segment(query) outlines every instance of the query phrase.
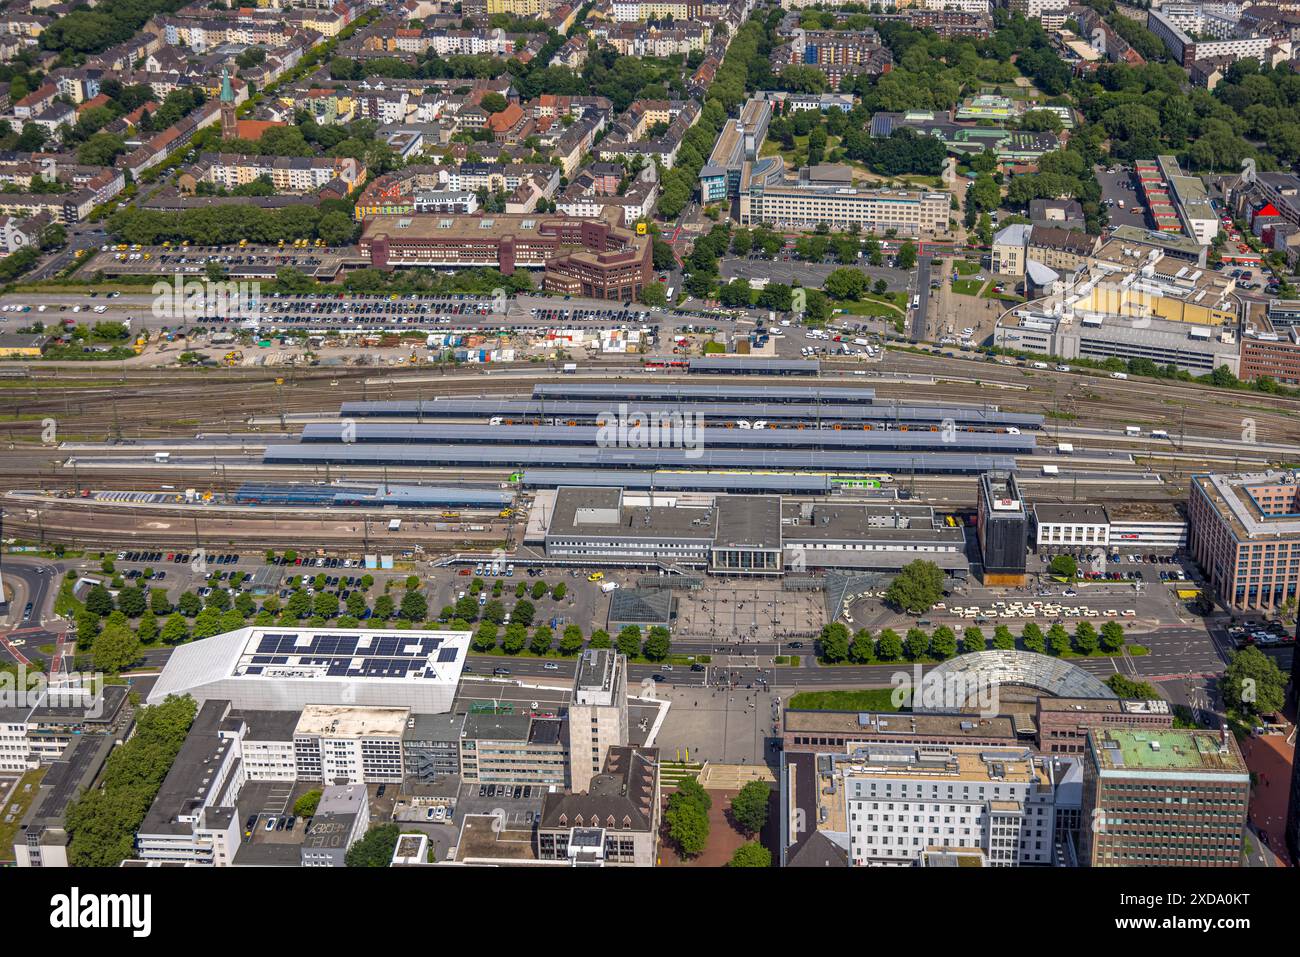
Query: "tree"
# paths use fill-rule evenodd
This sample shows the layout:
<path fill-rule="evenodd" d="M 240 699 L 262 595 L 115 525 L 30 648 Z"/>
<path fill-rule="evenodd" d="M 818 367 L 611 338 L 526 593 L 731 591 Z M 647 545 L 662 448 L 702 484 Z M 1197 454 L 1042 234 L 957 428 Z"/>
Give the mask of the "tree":
<path fill-rule="evenodd" d="M 466 595 L 456 600 L 454 607 L 454 613 L 457 618 L 472 622 L 478 619 L 478 605 L 473 597 Z"/>
<path fill-rule="evenodd" d="M 376 619 L 381 621 L 385 621 L 393 617 L 396 609 L 395 603 L 391 596 L 387 594 L 382 594 L 375 601 L 373 614 Z"/>
<path fill-rule="evenodd" d="M 771 867 L 772 861 L 772 856 L 770 851 L 758 842 L 749 842 L 737 848 L 727 866 L 732 867 Z"/>
<path fill-rule="evenodd" d="M 117 674 L 138 659 L 140 652 L 140 642 L 134 631 L 127 625 L 118 621 L 110 621 L 95 639 L 93 644 L 92 653 L 95 669 L 108 674 Z"/>
<path fill-rule="evenodd" d="M 535 629 L 530 645 L 530 649 L 534 654 L 543 655 L 549 651 L 554 637 L 552 629 L 548 626 L 542 625 Z"/>
<path fill-rule="evenodd" d="M 1072 582 L 1078 574 L 1078 562 L 1073 556 L 1063 554 L 1052 557 L 1049 567 L 1052 575 Z"/>
<path fill-rule="evenodd" d="M 189 634 L 187 621 L 181 613 L 177 612 L 170 615 L 163 624 L 160 636 L 162 642 L 169 645 L 179 644 L 187 639 Z"/>
<path fill-rule="evenodd" d="M 483 620 L 499 624 L 504 623 L 506 614 L 503 602 L 498 599 L 490 599 L 482 608 L 482 612 L 481 616 Z"/>
<path fill-rule="evenodd" d="M 929 636 L 920 628 L 914 627 L 909 629 L 904 644 L 904 650 L 907 657 L 914 660 L 924 657 L 929 649 L 930 641 Z"/>
<path fill-rule="evenodd" d="M 667 304 L 667 296 L 663 283 L 653 282 L 643 286 L 639 296 L 639 301 L 643 304 L 652 308 L 661 308 Z"/>
<path fill-rule="evenodd" d="M 619 652 L 632 659 L 639 655 L 641 644 L 641 631 L 638 625 L 626 625 L 619 633 L 616 644 Z"/>
<path fill-rule="evenodd" d="M 1046 644 L 1045 638 L 1041 629 L 1035 622 L 1029 622 L 1025 626 L 1022 633 L 1022 641 L 1026 650 L 1040 654 L 1045 652 Z"/>
<path fill-rule="evenodd" d="M 552 597 L 555 601 L 561 601 L 567 596 L 567 586 L 563 581 L 554 586 L 551 593 Z"/>
<path fill-rule="evenodd" d="M 564 630 L 558 647 L 561 654 L 568 656 L 574 655 L 581 651 L 583 644 L 583 635 L 580 626 L 573 624 L 567 626 Z"/>
<path fill-rule="evenodd" d="M 641 650 L 643 657 L 651 661 L 662 661 L 667 658 L 671 647 L 669 630 L 663 626 L 652 626 L 649 631 L 647 637 Z"/>
<path fill-rule="evenodd" d="M 1079 654 L 1090 655 L 1098 649 L 1098 636 L 1095 628 L 1088 621 L 1080 621 L 1076 627 L 1074 639 L 1074 648 Z"/>
<path fill-rule="evenodd" d="M 953 629 L 945 625 L 941 625 L 933 633 L 930 644 L 930 653 L 932 657 L 942 659 L 950 658 L 957 654 L 957 639 Z"/>
<path fill-rule="evenodd" d="M 313 789 L 300 796 L 295 803 L 293 809 L 293 815 L 304 818 L 315 817 L 322 795 L 322 789 Z"/>
<path fill-rule="evenodd" d="M 137 618 L 145 611 L 146 601 L 142 589 L 138 587 L 128 587 L 120 590 L 117 597 L 117 606 L 128 618 L 133 619 Z"/>
<path fill-rule="evenodd" d="M 155 588 L 150 590 L 150 607 L 154 614 L 160 616 L 168 615 L 172 612 L 173 607 L 167 596 L 166 590 L 162 588 Z"/>
<path fill-rule="evenodd" d="M 710 826 L 708 814 L 712 802 L 707 793 L 695 778 L 685 778 L 679 784 L 676 791 L 669 797 L 664 815 L 669 835 L 684 856 L 692 857 L 701 853 L 707 845 Z"/>
<path fill-rule="evenodd" d="M 141 643 L 150 644 L 157 640 L 159 632 L 157 618 L 152 611 L 146 610 L 140 617 L 137 625 L 136 634 Z"/>
<path fill-rule="evenodd" d="M 87 611 L 100 617 L 110 614 L 115 608 L 114 600 L 108 589 L 100 584 L 95 584 L 88 592 L 84 604 Z"/>
<path fill-rule="evenodd" d="M 98 786 L 81 794 L 70 804 L 64 822 L 71 838 L 68 852 L 70 863 L 78 867 L 114 867 L 133 854 L 135 835 L 184 741 L 197 710 L 193 698 L 170 696 L 159 705 L 139 709 L 135 716 L 135 731 L 128 740 L 116 748 L 110 756 Z"/>
<path fill-rule="evenodd" d="M 768 784 L 762 781 L 752 781 L 743 786 L 731 802 L 732 818 L 744 833 L 751 835 L 761 831 L 767 820 L 771 790 Z"/>
<path fill-rule="evenodd" d="M 543 581 L 539 580 L 534 583 L 531 592 L 531 597 L 534 602 L 539 601 L 545 596 L 548 590 L 548 585 Z"/>
<path fill-rule="evenodd" d="M 848 652 L 849 660 L 855 663 L 861 664 L 870 663 L 875 655 L 875 640 L 870 630 L 864 628 L 859 630 L 854 636 Z"/>
<path fill-rule="evenodd" d="M 479 626 L 472 639 L 471 643 L 473 650 L 480 652 L 490 651 L 496 647 L 498 638 L 498 629 L 496 625 L 485 621 Z"/>
<path fill-rule="evenodd" d="M 501 648 L 508 654 L 515 655 L 522 651 L 527 641 L 527 627 L 517 622 L 512 622 L 505 630 Z"/>
<path fill-rule="evenodd" d="M 607 631 L 603 629 L 597 629 L 592 634 L 588 644 L 589 648 L 600 649 L 608 649 L 612 647 L 611 639 Z"/>
<path fill-rule="evenodd" d="M 400 608 L 401 617 L 409 621 L 423 621 L 428 615 L 428 603 L 424 594 L 417 590 L 408 590 L 402 597 Z"/>
<path fill-rule="evenodd" d="M 1047 635 L 1052 654 L 1059 656 L 1063 656 L 1071 650 L 1071 642 L 1069 634 L 1061 624 L 1053 624 L 1049 630 Z"/>
<path fill-rule="evenodd" d="M 1231 655 L 1220 685 L 1225 706 L 1229 709 L 1248 716 L 1277 711 L 1281 709 L 1285 699 L 1286 676 L 1272 659 L 1262 653 L 1258 648 L 1249 647 Z"/>
<path fill-rule="evenodd" d="M 531 625 L 535 617 L 535 606 L 529 601 L 525 599 L 517 602 L 512 611 L 512 621 L 527 626 Z"/>
<path fill-rule="evenodd" d="M 1116 673 L 1107 678 L 1105 684 L 1120 698 L 1126 700 L 1160 700 L 1160 696 L 1157 690 L 1149 683 L 1131 679 L 1124 675 Z"/>
<path fill-rule="evenodd" d="M 887 628 L 882 630 L 878 638 L 876 652 L 878 658 L 882 661 L 895 661 L 902 657 L 903 651 L 903 645 L 901 637 L 892 629 Z"/>
<path fill-rule="evenodd" d="M 1008 627 L 1004 625 L 999 625 L 995 627 L 992 644 L 994 649 L 999 650 L 1015 650 L 1015 639 Z"/>
<path fill-rule="evenodd" d="M 400 830 L 397 824 L 389 823 L 374 826 L 348 850 L 345 856 L 345 864 L 349 867 L 387 867 L 390 863 L 400 835 Z"/>
<path fill-rule="evenodd" d="M 823 287 L 826 293 L 836 299 L 843 300 L 859 300 L 867 288 L 867 278 L 860 270 L 852 268 L 839 268 L 829 274 L 824 282 Z"/>
<path fill-rule="evenodd" d="M 361 618 L 364 614 L 366 610 L 366 605 L 364 597 L 360 592 L 351 591 L 345 601 L 345 605 L 348 615 L 357 618 Z"/>
<path fill-rule="evenodd" d="M 323 591 L 317 593 L 313 596 L 312 609 L 314 616 L 326 619 L 334 617 L 339 613 L 339 600 L 337 594 Z"/>
<path fill-rule="evenodd" d="M 898 608 L 912 614 L 921 614 L 929 610 L 943 595 L 943 572 L 935 563 L 923 560 L 916 560 L 905 566 L 894 579 L 885 595 L 886 601 Z"/>
<path fill-rule="evenodd" d="M 897 264 L 899 269 L 909 270 L 915 268 L 917 260 L 917 247 L 912 241 L 906 241 L 899 248 L 897 256 Z"/>
<path fill-rule="evenodd" d="M 972 626 L 964 629 L 962 644 L 964 652 L 969 653 L 982 651 L 986 649 L 986 638 L 981 628 Z"/>
<path fill-rule="evenodd" d="M 1103 650 L 1112 653 L 1120 651 L 1125 643 L 1125 633 L 1122 625 L 1116 621 L 1108 621 L 1101 627 L 1100 643 Z"/>
<path fill-rule="evenodd" d="M 195 618 L 192 633 L 194 639 L 202 639 L 209 638 L 221 633 L 221 612 L 215 608 L 209 607 L 200 612 Z"/>
<path fill-rule="evenodd" d="M 823 627 L 820 637 L 820 648 L 822 660 L 832 663 L 841 662 L 847 659 L 850 645 L 850 633 L 846 625 L 840 622 L 832 622 Z"/>

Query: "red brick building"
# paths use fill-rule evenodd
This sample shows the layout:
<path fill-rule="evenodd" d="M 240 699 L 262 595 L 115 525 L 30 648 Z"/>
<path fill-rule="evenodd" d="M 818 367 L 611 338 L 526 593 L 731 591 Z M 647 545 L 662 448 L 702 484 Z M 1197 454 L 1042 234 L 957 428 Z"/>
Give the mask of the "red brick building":
<path fill-rule="evenodd" d="M 492 267 L 509 276 L 517 268 L 544 269 L 544 289 L 567 294 L 625 302 L 636 300 L 653 278 L 651 238 L 622 227 L 617 209 L 602 219 L 578 219 L 561 216 L 529 214 L 495 214 L 464 216 L 434 214 L 380 215 L 367 219 L 360 243 L 361 252 L 376 268 L 389 269 L 404 266 L 451 268 Z"/>

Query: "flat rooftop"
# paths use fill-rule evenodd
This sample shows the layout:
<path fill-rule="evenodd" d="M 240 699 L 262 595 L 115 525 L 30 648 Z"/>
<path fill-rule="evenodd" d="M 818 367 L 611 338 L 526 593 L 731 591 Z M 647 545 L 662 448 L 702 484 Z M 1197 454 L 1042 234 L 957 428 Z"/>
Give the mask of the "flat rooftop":
<path fill-rule="evenodd" d="M 1297 480 L 1298 473 L 1282 471 L 1270 471 L 1261 473 L 1214 474 L 1194 476 L 1193 482 L 1206 496 L 1222 520 L 1226 521 L 1238 540 L 1263 541 L 1289 539 L 1300 535 L 1300 515 L 1294 513 L 1273 515 L 1262 512 L 1252 492 L 1251 488 L 1288 486 L 1295 492 L 1300 490 Z"/>
<path fill-rule="evenodd" d="M 674 505 L 628 505 L 620 488 L 562 488 L 557 490 L 554 507 L 547 528 L 547 537 L 578 536 L 586 538 L 601 537 L 622 539 L 631 536 L 642 538 L 713 541 L 718 523 L 718 509 L 712 505 L 704 507 L 681 507 Z"/>
<path fill-rule="evenodd" d="M 782 536 L 781 515 L 781 499 L 777 496 L 733 496 L 720 497 L 717 502 L 717 532 L 715 544 L 720 547 L 736 547 L 776 549 L 781 547 Z"/>
<path fill-rule="evenodd" d="M 1248 778 L 1249 772 L 1232 736 L 1209 730 L 1137 730 L 1104 729 L 1089 736 L 1092 752 L 1103 772 L 1146 771 L 1190 772 L 1222 774 Z"/>
<path fill-rule="evenodd" d="M 309 705 L 303 709 L 295 730 L 295 735 L 317 735 L 325 737 L 355 738 L 360 737 L 403 737 L 410 709 L 401 708 L 337 706 L 331 705 Z"/>
<path fill-rule="evenodd" d="M 1136 701 L 1113 699 L 1079 698 L 1055 698 L 1044 696 L 1037 699 L 1040 710 L 1044 712 L 1086 712 L 1112 714 L 1170 714 L 1169 702 L 1162 700 Z"/>
<path fill-rule="evenodd" d="M 470 242 L 486 240 L 496 241 L 505 236 L 520 238 L 536 236 L 553 242 L 557 237 L 555 232 L 541 229 L 547 224 L 592 222 L 596 220 L 544 214 L 506 214 L 465 215 L 426 213 L 381 214 L 366 218 L 362 236 L 362 243 L 378 235 L 387 235 L 390 239 L 451 240 Z"/>
<path fill-rule="evenodd" d="M 1008 784 L 1038 784 L 1046 786 L 1049 782 L 1046 772 L 1034 758 L 1032 752 L 1023 748 L 997 748 L 976 746 L 955 748 L 917 747 L 885 744 L 859 748 L 849 755 L 832 754 L 835 773 L 847 777 L 893 777 L 930 780 L 958 780 L 985 783 Z"/>
<path fill-rule="evenodd" d="M 931 507 L 896 503 L 872 504 L 852 504 L 833 501 L 825 503 L 785 503 L 782 510 L 783 536 L 786 541 L 815 543 L 856 542 L 904 543 L 925 542 L 961 549 L 965 539 L 963 529 L 936 523 Z"/>
<path fill-rule="evenodd" d="M 1036 503 L 1033 507 L 1034 516 L 1039 523 L 1054 524 L 1110 524 L 1106 506 L 1086 504 L 1052 504 Z"/>
<path fill-rule="evenodd" d="M 468 633 L 420 631 L 385 631 L 375 630 L 251 628 L 233 672 L 235 676 L 268 678 L 346 678 L 350 677 L 453 680 L 453 670 L 457 677 L 468 645 Z"/>
<path fill-rule="evenodd" d="M 1009 743 L 1017 740 L 1013 718 L 1003 715 L 986 718 L 975 715 L 956 715 L 785 710 L 785 732 L 882 736 L 897 735 L 900 739 L 910 735 L 956 737 L 966 737 L 982 740 L 991 737 L 1006 739 Z"/>

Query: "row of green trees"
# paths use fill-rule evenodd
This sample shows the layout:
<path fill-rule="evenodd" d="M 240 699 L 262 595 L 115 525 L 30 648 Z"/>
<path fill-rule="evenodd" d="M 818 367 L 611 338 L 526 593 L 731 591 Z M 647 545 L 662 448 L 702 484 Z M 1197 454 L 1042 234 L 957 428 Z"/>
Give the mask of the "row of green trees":
<path fill-rule="evenodd" d="M 944 625 L 928 632 L 918 627 L 909 628 L 904 636 L 889 627 L 876 634 L 865 628 L 853 633 L 842 623 L 835 622 L 823 627 L 819 641 L 820 658 L 827 663 L 851 662 L 860 664 L 906 660 L 945 660 L 958 654 L 989 650 L 989 638 L 980 627 L 966 627 L 960 636 L 952 627 Z M 1100 652 L 1115 654 L 1126 644 L 1123 625 L 1109 620 L 1099 630 L 1087 621 L 1080 621 L 1072 633 L 1060 624 L 1053 624 L 1046 632 L 1034 622 L 1026 623 L 1020 637 L 1019 646 L 1028 651 L 1062 656 L 1071 654 L 1092 655 Z M 1005 625 L 998 625 L 992 636 L 992 648 L 996 650 L 1015 650 L 1017 639 Z"/>
<path fill-rule="evenodd" d="M 490 652 L 499 647 L 508 655 L 517 655 L 527 649 L 536 655 L 545 655 L 554 650 L 565 656 L 577 655 L 586 645 L 592 648 L 613 648 L 630 658 L 641 658 L 653 662 L 665 661 L 671 653 L 670 631 L 664 626 L 652 626 L 644 635 L 638 625 L 626 625 L 614 638 L 604 629 L 595 630 L 587 642 L 579 625 L 567 625 L 560 634 L 557 645 L 554 630 L 548 625 L 539 625 L 529 634 L 527 623 L 516 620 L 512 614 L 512 621 L 503 627 L 496 621 L 483 621 L 474 632 L 471 641 L 472 650 L 482 653 Z M 450 623 L 452 630 L 469 630 L 472 626 L 467 620 L 453 619 Z"/>

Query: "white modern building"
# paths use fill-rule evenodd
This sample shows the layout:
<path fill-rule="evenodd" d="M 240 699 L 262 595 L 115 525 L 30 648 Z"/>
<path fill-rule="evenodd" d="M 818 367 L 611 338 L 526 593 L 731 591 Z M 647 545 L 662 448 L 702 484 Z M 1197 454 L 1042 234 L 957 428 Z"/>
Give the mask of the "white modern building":
<path fill-rule="evenodd" d="M 1088 555 L 1096 548 L 1106 550 L 1110 542 L 1110 522 L 1105 507 L 1100 505 L 1039 503 L 1034 505 L 1032 511 L 1035 543 L 1037 551 L 1058 554 Z"/>
<path fill-rule="evenodd" d="M 850 866 L 914 866 L 928 849 L 980 849 L 990 866 L 1051 866 L 1055 852 L 1055 787 L 1051 763 L 1036 757 L 1030 749 L 873 745 L 849 753 L 823 756 L 829 763 L 829 786 L 839 790 Z"/>
<path fill-rule="evenodd" d="M 410 712 L 404 708 L 333 706 L 313 705 L 304 709 L 294 731 L 293 743 L 299 779 L 323 781 L 327 783 L 400 783 L 403 776 L 402 740 Z"/>
<path fill-rule="evenodd" d="M 147 703 L 157 704 L 170 695 L 191 694 L 200 704 L 213 699 L 228 700 L 238 710 L 300 711 L 310 705 L 401 707 L 423 714 L 446 713 L 451 707 L 471 637 L 470 632 L 310 628 L 249 627 L 177 647 L 150 694 Z"/>

